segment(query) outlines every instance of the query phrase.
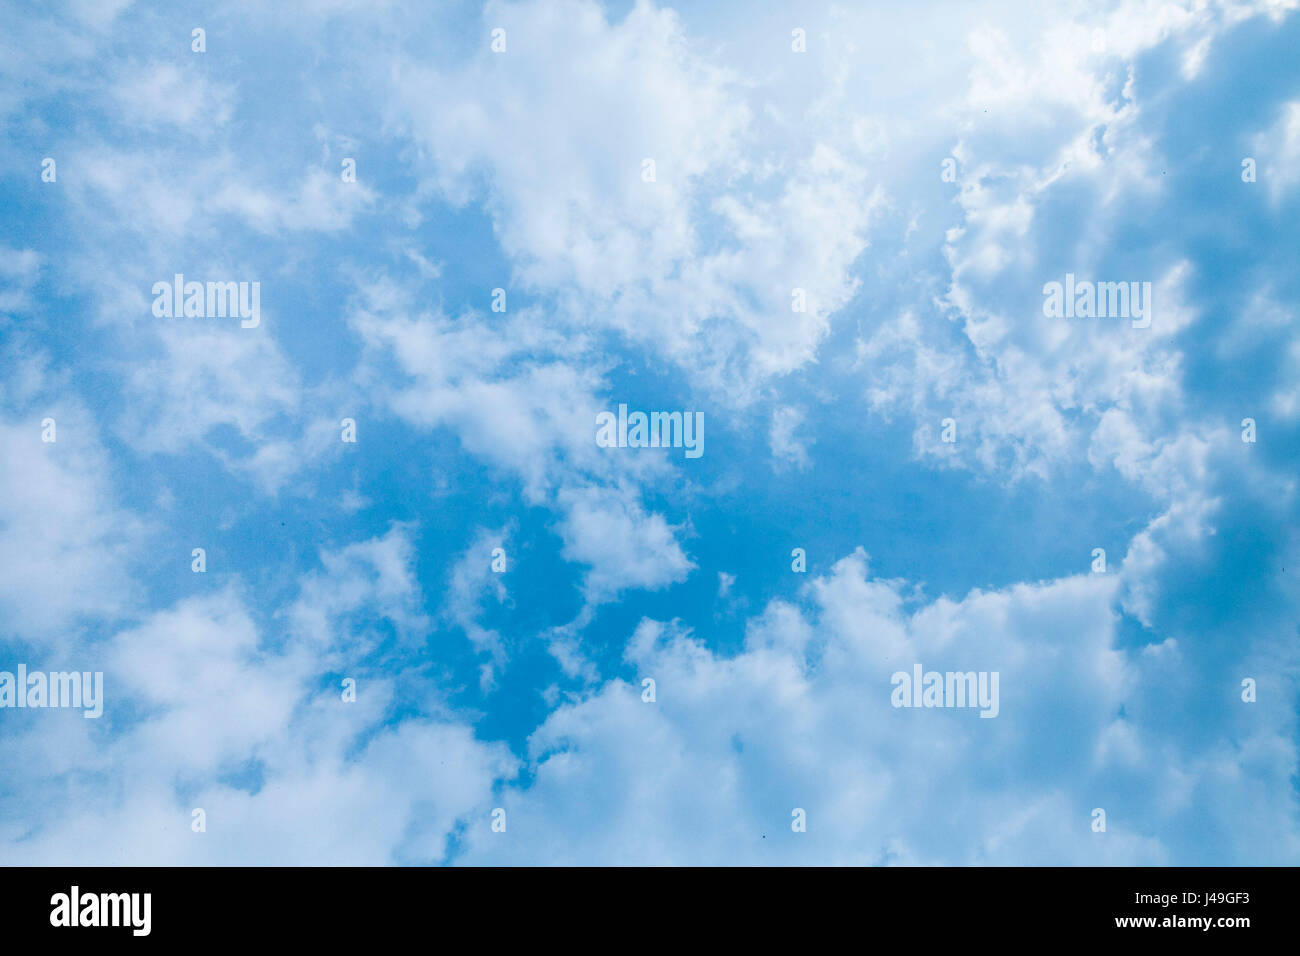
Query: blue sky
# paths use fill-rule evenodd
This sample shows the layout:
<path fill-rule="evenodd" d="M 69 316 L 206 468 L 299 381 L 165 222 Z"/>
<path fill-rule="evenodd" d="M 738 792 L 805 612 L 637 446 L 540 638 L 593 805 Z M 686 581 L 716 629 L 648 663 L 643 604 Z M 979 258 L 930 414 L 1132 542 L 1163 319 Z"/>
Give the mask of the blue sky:
<path fill-rule="evenodd" d="M 0 863 L 1295 864 L 1298 860 L 1296 713 L 1300 341 L 1295 334 L 1300 163 L 1300 21 L 1293 2 L 889 5 L 306 2 L 182 9 L 122 1 L 3 6 L 0 46 L 0 669 L 104 671 L 106 712 L 0 709 Z M 890 706 L 892 673 L 925 669 L 1000 673 L 1000 713 Z M 198 281 L 260 282 L 260 322 L 154 316 L 152 285 L 179 273 Z M 704 413 L 705 451 L 597 447 L 595 414 L 618 408 Z M 1042 286 L 1065 276 L 1152 284 L 1152 320 L 1046 317 Z"/>

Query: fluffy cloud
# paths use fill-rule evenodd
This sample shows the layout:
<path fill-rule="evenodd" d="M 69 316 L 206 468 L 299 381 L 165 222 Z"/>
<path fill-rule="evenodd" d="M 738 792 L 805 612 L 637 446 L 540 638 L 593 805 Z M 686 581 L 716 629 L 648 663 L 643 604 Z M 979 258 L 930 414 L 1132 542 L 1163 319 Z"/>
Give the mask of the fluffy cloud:
<path fill-rule="evenodd" d="M 91 864 L 329 864 L 429 863 L 445 858 L 449 837 L 472 812 L 486 821 L 492 784 L 514 774 L 514 761 L 502 745 L 481 743 L 467 725 L 445 717 L 436 687 L 425 685 L 419 715 L 387 721 L 397 698 L 391 669 L 377 665 L 375 643 L 353 633 L 355 619 L 405 626 L 415 585 L 409 574 L 410 542 L 402 528 L 322 556 L 325 572 L 307 579 L 288 615 L 293 627 L 288 640 L 276 641 L 253 621 L 243 599 L 233 590 L 187 599 L 83 653 L 86 669 L 103 668 L 108 707 L 101 721 L 85 720 L 78 711 L 27 711 L 4 737 L 4 759 L 31 770 L 17 778 L 9 802 L 41 793 L 41 812 L 0 830 L 6 862 Z M 356 703 L 345 703 L 328 671 L 338 666 L 357 681 Z M 194 807 L 206 812 L 206 833 L 190 829 Z M 61 754 L 51 765 L 41 754 Z"/>
<path fill-rule="evenodd" d="M 72 634 L 65 630 L 89 619 L 112 618 L 129 608 L 138 590 L 129 573 L 144 540 L 145 523 L 120 506 L 111 479 L 110 457 L 99 440 L 101 424 L 69 387 L 66 378 L 50 367 L 47 353 L 23 349 L 16 340 L 3 352 L 8 373 L 0 394 L 0 490 L 0 603 L 13 635 L 66 647 Z"/>
<path fill-rule="evenodd" d="M 540 330 L 534 311 L 503 318 L 494 327 L 479 313 L 456 318 L 415 312 L 410 291 L 385 281 L 360 290 L 352 323 L 372 351 L 364 377 L 392 382 L 381 390 L 386 405 L 412 424 L 427 429 L 441 426 L 453 428 L 462 446 L 518 479 L 527 500 L 552 506 L 561 516 L 557 527 L 564 541 L 564 558 L 590 566 L 585 589 L 587 600 L 601 604 L 627 588 L 656 588 L 682 579 L 692 567 L 665 518 L 639 503 L 639 482 L 652 483 L 668 474 L 663 460 L 610 454 L 595 443 L 596 413 L 609 404 L 597 397 L 603 383 L 595 367 L 581 368 L 575 360 L 584 357 L 584 341 Z M 386 370 L 391 362 L 401 372 L 397 380 Z"/>
<path fill-rule="evenodd" d="M 491 212 L 504 250 L 512 259 L 518 280 L 534 289 L 563 290 L 568 313 L 581 313 L 590 325 L 611 327 L 677 362 L 702 385 L 735 402 L 750 400 L 758 380 L 809 363 L 828 328 L 830 314 L 847 302 L 857 286 L 848 270 L 866 246 L 865 231 L 880 197 L 868 181 L 854 142 L 804 142 L 788 120 L 774 152 L 756 159 L 746 81 L 715 65 L 687 37 L 677 14 L 641 1 L 617 24 L 594 3 L 571 0 L 562 4 L 490 5 L 483 21 L 507 29 L 508 51 L 498 55 L 485 48 L 457 70 L 405 62 L 394 73 L 402 119 L 427 156 L 427 175 L 441 194 L 457 204 L 480 199 Z M 653 160 L 653 182 L 644 162 Z"/>
<path fill-rule="evenodd" d="M 1115 579 L 1094 574 L 906 608 L 901 583 L 872 580 L 860 550 L 807 587 L 803 608 L 778 601 L 752 623 L 745 649 L 731 657 L 717 653 L 679 624 L 643 620 L 625 652 L 633 674 L 656 680 L 656 702 L 643 702 L 640 687 L 613 679 L 580 701 L 559 707 L 530 738 L 531 784 L 502 796 L 510 821 L 507 834 L 470 831 L 466 860 L 478 863 L 1159 864 L 1185 856 L 1199 837 L 1183 830 L 1190 800 L 1260 861 L 1258 837 L 1288 813 L 1266 782 L 1295 764 L 1283 707 L 1270 707 L 1242 744 L 1258 755 L 1250 769 L 1222 762 L 1236 744 L 1230 735 L 1163 726 L 1170 685 L 1187 691 L 1179 648 L 1170 645 L 1132 653 L 1116 649 Z M 919 663 L 938 671 L 1000 671 L 1000 713 L 984 720 L 972 709 L 897 709 L 890 706 L 891 673 Z M 1295 855 L 1294 831 L 1267 852 L 1279 862 Z M 1107 809 L 1108 832 L 1092 832 L 1092 809 Z M 807 833 L 790 829 L 795 807 L 807 812 Z M 1233 694 L 1234 681 L 1211 693 Z M 1253 809 L 1238 815 L 1238 799 Z"/>

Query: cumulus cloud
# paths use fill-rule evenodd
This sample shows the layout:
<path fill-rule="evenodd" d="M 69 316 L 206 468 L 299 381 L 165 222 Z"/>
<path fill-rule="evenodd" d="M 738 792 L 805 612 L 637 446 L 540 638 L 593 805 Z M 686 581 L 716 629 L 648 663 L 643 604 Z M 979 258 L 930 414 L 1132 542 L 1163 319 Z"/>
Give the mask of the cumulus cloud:
<path fill-rule="evenodd" d="M 612 679 L 579 701 L 558 707 L 530 738 L 531 783 L 501 797 L 511 820 L 508 835 L 474 831 L 467 844 L 467 862 L 647 864 L 700 863 L 978 864 L 1023 863 L 1160 864 L 1184 856 L 1197 839 L 1182 829 L 1189 774 L 1198 778 L 1198 803 L 1260 860 L 1259 834 L 1288 811 L 1265 781 L 1294 760 L 1282 708 L 1273 708 L 1247 746 L 1273 754 L 1243 779 L 1217 762 L 1235 746 L 1230 736 L 1163 726 L 1164 686 L 1181 681 L 1179 653 L 1126 653 L 1116 648 L 1115 579 L 1081 576 L 905 608 L 901 583 L 873 580 L 860 550 L 809 585 L 799 606 L 777 601 L 752 623 L 745 648 L 733 656 L 722 655 L 681 624 L 643 620 L 626 644 L 631 673 L 656 680 L 656 701 L 646 704 L 637 685 Z M 1000 671 L 1000 713 L 981 720 L 974 709 L 907 709 L 891 707 L 891 673 L 915 664 L 939 671 Z M 1293 835 L 1267 852 L 1279 861 L 1297 851 Z M 1107 833 L 1092 832 L 1091 812 L 1108 807 Z M 792 811 L 807 812 L 807 833 L 792 832 Z M 1244 798 L 1262 818 L 1233 812 L 1237 798 Z M 1234 796 L 1212 790 L 1232 779 Z"/>
<path fill-rule="evenodd" d="M 403 123 L 427 155 L 427 176 L 450 202 L 484 201 L 521 282 L 535 288 L 562 288 L 590 325 L 611 327 L 675 360 L 703 385 L 734 402 L 752 399 L 756 378 L 781 374 L 811 361 L 832 315 L 857 289 L 849 270 L 866 245 L 866 228 L 881 196 L 872 187 L 852 142 L 803 141 L 792 128 L 773 154 L 755 160 L 746 80 L 714 64 L 687 35 L 677 13 L 641 1 L 618 23 L 591 1 L 562 3 L 491 4 L 483 18 L 514 36 L 504 56 L 484 50 L 455 70 L 405 61 L 393 72 Z"/>
<path fill-rule="evenodd" d="M 325 571 L 306 579 L 288 615 L 294 627 L 287 641 L 276 640 L 253 620 L 243 598 L 233 589 L 182 601 L 86 652 L 86 666 L 103 669 L 112 735 L 77 712 L 51 711 L 5 735 L 4 758 L 30 768 L 49 767 L 21 777 L 7 802 L 42 793 L 41 813 L 0 829 L 7 862 L 99 864 L 367 864 L 440 862 L 448 852 L 448 839 L 472 811 L 486 821 L 492 783 L 513 776 L 514 762 L 504 746 L 479 742 L 470 727 L 445 715 L 436 686 L 427 686 L 417 713 L 392 723 L 386 719 L 397 697 L 391 670 L 374 666 L 374 644 L 351 629 L 356 619 L 407 625 L 415 586 L 408 569 L 411 542 L 403 528 L 322 556 Z M 330 671 L 337 667 L 356 681 L 356 701 L 346 703 Z M 205 811 L 206 832 L 192 829 L 195 808 Z M 46 752 L 63 754 L 53 766 L 36 756 Z"/>

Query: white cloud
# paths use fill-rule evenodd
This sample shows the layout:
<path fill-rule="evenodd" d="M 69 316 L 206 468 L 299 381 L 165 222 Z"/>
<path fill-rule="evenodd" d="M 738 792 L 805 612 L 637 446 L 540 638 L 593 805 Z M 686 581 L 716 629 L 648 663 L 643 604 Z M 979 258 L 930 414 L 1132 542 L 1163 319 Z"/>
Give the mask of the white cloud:
<path fill-rule="evenodd" d="M 105 670 L 105 716 L 87 721 L 76 711 L 44 711 L 0 742 L 6 764 L 28 768 L 14 783 L 28 810 L 23 824 L 0 824 L 4 858 L 11 863 L 99 865 L 138 864 L 336 864 L 437 863 L 446 855 L 449 836 L 465 821 L 488 822 L 492 784 L 514 775 L 515 762 L 504 745 L 480 743 L 467 725 L 446 718 L 435 686 L 420 715 L 386 723 L 394 695 L 390 673 L 365 664 L 366 642 L 346 621 L 362 609 L 366 620 L 390 619 L 400 628 L 410 625 L 410 602 L 418 595 L 410 572 L 411 544 L 403 528 L 322 556 L 325 573 L 307 578 L 289 617 L 294 627 L 285 641 L 262 632 L 234 590 L 185 600 L 86 653 L 86 666 Z M 321 681 L 335 667 L 358 679 L 356 703 L 342 702 L 337 681 Z M 207 833 L 191 831 L 191 809 L 205 810 Z M 119 731 L 111 739 L 100 735 L 100 723 Z"/>
<path fill-rule="evenodd" d="M 401 417 L 419 428 L 451 427 L 466 450 L 519 478 L 526 500 L 556 509 L 565 559 L 588 565 L 585 592 L 589 602 L 609 601 L 625 588 L 658 588 L 683 579 L 693 566 L 664 517 L 643 508 L 638 487 L 669 474 L 667 459 L 625 454 L 595 445 L 596 413 L 608 404 L 597 396 L 603 386 L 598 361 L 582 337 L 566 337 L 541 329 L 532 310 L 491 319 L 473 313 L 456 319 L 414 311 L 410 291 L 388 282 L 376 282 L 362 289 L 351 323 L 370 348 L 362 379 L 382 383 L 378 395 Z M 381 363 L 394 360 L 403 375 L 394 379 Z"/>
<path fill-rule="evenodd" d="M 504 582 L 510 568 L 507 544 L 510 527 L 495 529 L 479 529 L 470 545 L 451 568 L 445 600 L 444 612 L 455 625 L 461 627 L 478 653 L 490 655 L 490 661 L 481 665 L 481 687 L 486 690 L 494 686 L 496 671 L 506 663 L 507 657 L 501 635 L 496 631 L 482 627 L 479 623 L 484 596 L 490 596 L 500 605 L 508 600 L 508 592 Z M 493 550 L 499 546 L 505 551 L 506 571 L 498 572 L 493 569 Z"/>
<path fill-rule="evenodd" d="M 564 3 L 493 4 L 484 14 L 485 22 L 502 25 L 512 39 L 504 55 L 484 50 L 456 70 L 403 62 L 394 73 L 401 120 L 429 158 L 426 174 L 452 203 L 484 198 L 520 282 L 575 299 L 565 311 L 595 326 L 611 327 L 676 361 L 704 385 L 735 401 L 752 400 L 758 380 L 808 363 L 828 328 L 830 314 L 847 302 L 857 287 L 848 270 L 866 245 L 865 229 L 880 199 L 867 180 L 854 139 L 807 141 L 793 118 L 787 120 L 775 153 L 754 160 L 748 80 L 715 66 L 690 42 L 676 13 L 642 2 L 614 24 L 595 3 L 568 0 Z M 645 158 L 655 162 L 655 182 L 641 178 Z M 808 308 L 792 310 L 795 289 L 803 289 Z"/>
<path fill-rule="evenodd" d="M 0 244 L 0 278 L 5 284 L 0 290 L 0 321 L 5 316 L 30 310 L 34 304 L 32 292 L 40 273 L 42 258 L 39 252 L 32 249 L 19 249 Z"/>
<path fill-rule="evenodd" d="M 309 398 L 296 367 L 287 360 L 269 330 L 273 319 L 263 314 L 263 327 L 243 330 L 238 319 L 159 319 L 155 337 L 161 353 L 150 357 L 139 356 L 123 371 L 129 403 L 116 425 L 119 435 L 143 453 L 181 454 L 197 446 L 205 448 L 233 472 L 249 477 L 262 491 L 275 492 L 313 460 L 342 449 L 335 417 L 309 416 L 306 403 Z M 238 438 L 230 443 L 225 428 Z"/>
<path fill-rule="evenodd" d="M 805 442 L 796 437 L 796 432 L 805 420 L 805 413 L 799 409 L 791 406 L 779 406 L 773 410 L 769 434 L 769 440 L 773 456 L 780 465 L 792 465 L 800 469 L 806 469 L 811 463 Z"/>
<path fill-rule="evenodd" d="M 130 63 L 121 66 L 111 93 L 124 111 L 124 121 L 135 126 L 147 128 L 169 124 L 206 141 L 229 121 L 232 110 L 233 89 L 213 82 L 206 78 L 197 65 L 191 65 L 187 70 L 165 61 L 148 64 Z"/>
<path fill-rule="evenodd" d="M 1294 768 L 1294 747 L 1284 742 L 1290 718 L 1278 707 L 1249 733 L 1260 760 L 1246 794 L 1249 815 L 1231 810 L 1240 794 L 1214 789 L 1242 772 L 1234 739 L 1199 729 L 1170 733 L 1164 724 L 1162 687 L 1182 665 L 1171 656 L 1130 655 L 1115 648 L 1114 579 L 1096 574 L 937 601 L 906 612 L 898 584 L 870 580 L 860 551 L 811 584 L 806 611 L 778 601 L 756 622 L 743 653 L 723 657 L 678 625 L 643 621 L 627 645 L 637 682 L 609 681 L 579 701 L 559 706 L 529 740 L 532 781 L 501 796 L 511 821 L 508 834 L 469 833 L 467 863 L 708 864 L 802 863 L 1019 864 L 1157 864 L 1169 862 L 1186 841 L 1181 819 L 1194 786 L 1198 802 L 1255 862 L 1292 857 L 1300 845 L 1286 806 L 1255 784 Z M 1000 671 L 1000 714 L 989 720 L 968 709 L 894 709 L 889 675 L 916 662 L 935 670 Z M 1091 810 L 1102 804 L 1110 813 L 1106 834 L 1091 832 Z M 798 806 L 808 814 L 807 833 L 791 832 L 791 811 Z M 641 676 L 656 679 L 656 703 L 640 700 Z M 1256 842 L 1267 831 L 1279 839 Z"/>
<path fill-rule="evenodd" d="M 1257 161 L 1256 180 L 1267 190 L 1272 202 L 1278 203 L 1291 192 L 1293 188 L 1300 180 L 1300 101 L 1292 101 L 1284 104 L 1273 126 L 1256 137 L 1254 145 L 1254 157 Z"/>
<path fill-rule="evenodd" d="M 121 508 L 111 481 L 111 460 L 99 441 L 100 424 L 70 388 L 66 377 L 50 370 L 45 353 L 24 351 L 15 343 L 3 353 L 8 374 L 0 390 L 0 537 L 0 609 L 15 635 L 66 648 L 73 637 L 69 629 L 84 618 L 112 617 L 126 610 L 137 595 L 129 573 L 143 543 L 145 524 Z M 47 419 L 53 419 L 52 443 L 43 441 Z"/>
<path fill-rule="evenodd" d="M 736 581 L 735 575 L 720 571 L 718 574 L 718 587 L 717 596 L 720 598 L 726 598 Z"/>
<path fill-rule="evenodd" d="M 566 511 L 560 529 L 565 541 L 564 558 L 591 566 L 584 583 L 588 600 L 598 603 L 609 600 L 628 588 L 658 589 L 683 580 L 695 566 L 683 552 L 675 538 L 674 531 L 660 514 L 646 512 L 633 497 L 617 489 L 589 487 L 565 489 L 558 494 L 558 502 Z"/>

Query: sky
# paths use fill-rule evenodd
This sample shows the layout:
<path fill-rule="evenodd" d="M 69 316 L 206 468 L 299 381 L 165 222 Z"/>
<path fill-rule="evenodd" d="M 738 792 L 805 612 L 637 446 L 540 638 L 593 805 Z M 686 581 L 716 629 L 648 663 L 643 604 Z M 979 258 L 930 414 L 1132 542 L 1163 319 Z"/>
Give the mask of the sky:
<path fill-rule="evenodd" d="M 1300 403 L 1300 17 L 1295 0 L 776 4 L 290 0 L 274 4 L 5 3 L 0 34 L 0 863 L 91 865 L 1272 865 L 1300 863 L 1297 750 Z M 77 707 L 5 707 L 4 673 L 102 673 L 102 715 Z M 621 407 L 702 421 L 700 451 L 598 441 L 598 417 Z M 899 674 L 997 676 L 997 706 L 900 706 Z M 255 314 L 172 314 L 170 285 L 183 282 L 257 284 Z M 1145 313 L 1050 314 L 1052 284 L 1124 283 Z"/>

